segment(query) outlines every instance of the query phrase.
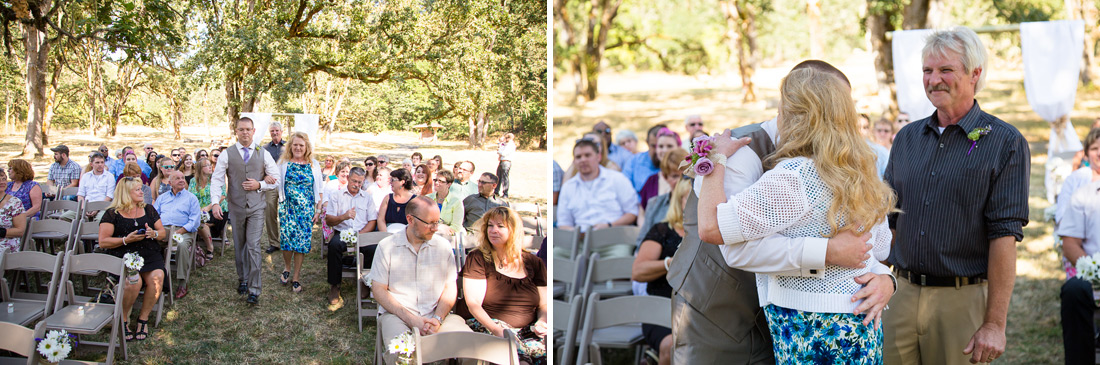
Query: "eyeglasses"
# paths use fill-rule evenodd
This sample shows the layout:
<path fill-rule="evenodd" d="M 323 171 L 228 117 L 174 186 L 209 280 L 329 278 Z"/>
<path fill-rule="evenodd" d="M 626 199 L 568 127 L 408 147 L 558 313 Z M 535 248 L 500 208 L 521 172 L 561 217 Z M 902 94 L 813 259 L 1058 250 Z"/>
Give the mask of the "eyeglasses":
<path fill-rule="evenodd" d="M 437 183 L 449 184 L 452 182 L 449 182 L 443 179 L 433 179 L 433 181 Z"/>
<path fill-rule="evenodd" d="M 434 228 L 438 226 L 440 222 L 430 223 L 414 215 L 410 214 L 409 214 L 409 216 L 411 216 L 422 223 L 428 226 L 429 227 Z"/>
<path fill-rule="evenodd" d="M 493 184 L 493 182 L 491 181 L 485 181 L 479 180 L 476 182 L 480 185 L 481 184 Z"/>
<path fill-rule="evenodd" d="M 609 134 L 611 133 L 611 128 L 607 127 L 609 128 L 599 129 L 595 129 L 594 127 L 594 131 L 598 133 Z"/>
<path fill-rule="evenodd" d="M 703 126 L 703 123 L 701 122 L 691 122 L 693 123 L 689 123 L 686 125 L 693 127 L 697 126 L 699 127 Z"/>

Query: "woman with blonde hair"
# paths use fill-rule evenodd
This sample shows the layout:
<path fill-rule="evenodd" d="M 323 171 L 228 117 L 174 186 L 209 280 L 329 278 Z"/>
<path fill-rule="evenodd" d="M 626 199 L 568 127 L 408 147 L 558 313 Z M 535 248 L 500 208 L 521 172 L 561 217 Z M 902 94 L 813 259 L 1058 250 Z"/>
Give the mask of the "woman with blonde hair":
<path fill-rule="evenodd" d="M 165 271 L 165 260 L 161 243 L 168 238 L 157 211 L 152 205 L 144 202 L 141 179 L 128 177 L 121 180 L 116 186 L 114 198 L 100 221 L 98 238 L 99 244 L 108 254 L 120 257 L 132 252 L 136 253 L 144 259 L 144 264 L 139 271 L 138 279 L 132 282 L 127 278 L 119 278 L 125 281 L 125 295 L 121 300 L 123 315 L 128 319 L 139 292 L 144 285 L 145 291 L 142 307 L 137 318 L 138 325 L 135 332 L 131 332 L 127 321 L 123 321 L 126 340 L 145 340 L 148 336 L 148 319 L 161 294 Z"/>
<path fill-rule="evenodd" d="M 670 194 L 667 214 L 663 222 L 653 224 L 646 234 L 636 255 L 632 268 L 632 280 L 646 284 L 645 294 L 670 298 L 672 289 L 666 278 L 669 263 L 679 246 L 685 233 L 683 223 L 683 211 L 687 198 L 691 193 L 692 179 L 680 179 L 674 186 Z M 652 348 L 658 350 L 658 364 L 663 365 L 671 364 L 672 333 L 670 328 L 659 326 L 643 324 L 642 328 L 644 340 Z"/>
<path fill-rule="evenodd" d="M 320 205 L 323 197 L 322 188 L 323 177 L 320 164 L 312 158 L 312 147 L 306 134 L 302 132 L 294 132 L 290 136 L 278 163 L 280 172 L 278 191 L 280 203 L 278 207 L 280 242 L 280 248 L 283 254 L 284 268 L 279 279 L 283 286 L 290 282 L 295 293 L 300 292 L 302 287 L 299 281 L 304 255 L 311 250 L 312 224 L 320 220 Z"/>
<path fill-rule="evenodd" d="M 792 70 L 782 81 L 778 127 L 779 141 L 775 153 L 764 161 L 766 171 L 756 183 L 727 199 L 723 184 L 723 167 L 715 166 L 718 173 L 706 174 L 703 178 L 698 210 L 700 237 L 705 242 L 733 245 L 775 234 L 791 237 L 828 237 L 845 230 L 871 234 L 872 252 L 859 269 L 827 265 L 821 278 L 765 274 L 758 275 L 757 283 L 760 305 L 764 308 L 774 342 L 776 363 L 795 363 L 812 362 L 822 356 L 845 359 L 853 363 L 882 363 L 883 332 L 880 323 L 881 311 L 892 295 L 870 296 L 870 292 L 881 285 L 894 286 L 890 269 L 881 263 L 888 258 L 892 236 L 885 217 L 895 209 L 896 196 L 890 187 L 879 179 L 875 165 L 875 155 L 857 127 L 857 116 L 849 87 L 834 74 L 812 68 Z M 715 138 L 710 157 L 720 166 L 745 140 L 734 142 L 727 131 Z"/>
<path fill-rule="evenodd" d="M 546 266 L 536 255 L 522 251 L 523 239 L 523 227 L 518 213 L 507 207 L 496 207 L 485 213 L 473 226 L 479 241 L 477 248 L 468 256 L 461 272 L 464 299 L 471 318 L 467 318 L 468 327 L 476 331 L 503 337 L 505 329 L 514 330 L 520 341 L 518 350 L 521 361 L 530 364 L 542 364 L 546 363 L 547 305 L 546 287 L 547 279 Z"/>

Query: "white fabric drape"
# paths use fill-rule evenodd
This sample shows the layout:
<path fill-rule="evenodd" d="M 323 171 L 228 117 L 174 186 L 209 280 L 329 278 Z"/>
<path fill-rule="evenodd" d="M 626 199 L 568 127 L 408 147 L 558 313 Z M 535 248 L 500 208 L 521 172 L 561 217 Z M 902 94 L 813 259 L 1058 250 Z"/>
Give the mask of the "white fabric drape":
<path fill-rule="evenodd" d="M 1066 20 L 1062 21 L 1034 22 L 1021 23 L 1020 28 L 1025 90 L 1029 104 L 1041 118 L 1049 122 L 1069 113 L 1073 109 L 1082 59 L 1084 36 L 1084 22 L 1080 20 Z"/>
<path fill-rule="evenodd" d="M 253 137 L 254 143 L 258 144 L 262 141 L 270 139 L 268 129 L 272 121 L 272 117 L 271 113 L 253 113 L 240 113 L 240 117 L 247 117 L 252 119 L 255 129 Z"/>
<path fill-rule="evenodd" d="M 316 146 L 318 142 L 316 135 L 319 127 L 319 114 L 294 114 L 294 125 L 291 131 L 298 132 L 302 132 L 308 135 L 312 145 Z"/>
<path fill-rule="evenodd" d="M 895 83 L 899 110 L 908 113 L 912 121 L 916 121 L 928 117 L 934 112 L 935 108 L 928 99 L 924 91 L 923 82 L 922 59 L 921 54 L 927 38 L 934 31 L 927 29 L 916 30 L 894 31 L 892 38 L 892 51 Z"/>

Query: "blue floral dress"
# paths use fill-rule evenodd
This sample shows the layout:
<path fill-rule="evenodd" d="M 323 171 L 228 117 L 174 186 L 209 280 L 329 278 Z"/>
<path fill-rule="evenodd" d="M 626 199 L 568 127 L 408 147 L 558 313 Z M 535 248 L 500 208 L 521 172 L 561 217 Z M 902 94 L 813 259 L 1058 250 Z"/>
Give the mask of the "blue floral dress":
<path fill-rule="evenodd" d="M 279 204 L 280 244 L 282 250 L 308 254 L 311 248 L 312 222 L 314 215 L 315 195 L 313 190 L 314 184 L 314 178 L 310 164 L 302 164 L 290 162 L 287 166 L 285 180 L 283 186 L 285 199 Z"/>
<path fill-rule="evenodd" d="M 882 354 L 883 334 L 881 326 L 876 327 L 874 322 L 868 326 L 862 324 L 864 314 L 807 312 L 794 309 L 784 308 L 771 304 L 764 307 L 773 340 L 774 351 L 777 364 L 835 364 L 840 363 L 878 365 L 883 364 Z"/>

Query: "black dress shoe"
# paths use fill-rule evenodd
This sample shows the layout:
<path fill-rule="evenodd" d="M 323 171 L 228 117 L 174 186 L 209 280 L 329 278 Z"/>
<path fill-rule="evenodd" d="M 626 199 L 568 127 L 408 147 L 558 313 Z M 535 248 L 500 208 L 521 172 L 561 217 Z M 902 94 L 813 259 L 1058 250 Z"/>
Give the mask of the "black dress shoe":
<path fill-rule="evenodd" d="M 242 295 L 247 293 L 248 287 L 249 286 L 245 283 L 240 283 L 240 284 L 237 289 L 238 294 Z"/>
<path fill-rule="evenodd" d="M 247 303 L 253 305 L 257 305 L 258 303 L 258 295 L 254 294 L 249 294 L 246 300 Z"/>
<path fill-rule="evenodd" d="M 272 245 L 268 245 L 270 246 L 264 251 L 268 254 L 270 254 L 280 250 L 280 248 L 276 246 Z"/>

